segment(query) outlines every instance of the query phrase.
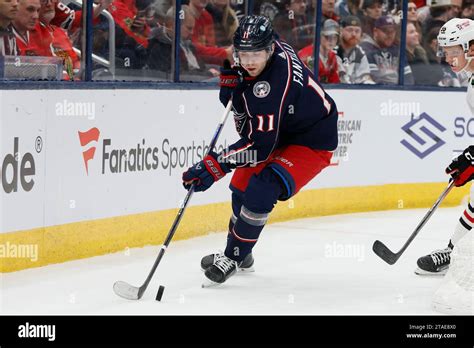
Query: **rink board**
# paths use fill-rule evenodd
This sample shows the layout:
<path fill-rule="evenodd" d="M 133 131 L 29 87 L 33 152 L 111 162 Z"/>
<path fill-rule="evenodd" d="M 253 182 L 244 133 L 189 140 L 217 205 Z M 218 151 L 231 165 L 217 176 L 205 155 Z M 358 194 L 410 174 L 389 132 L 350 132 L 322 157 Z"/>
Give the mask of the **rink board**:
<path fill-rule="evenodd" d="M 119 251 L 128 248 L 162 243 L 185 194 L 180 181 L 182 171 L 201 158 L 224 109 L 218 102 L 216 90 L 33 90 L 0 91 L 0 178 L 0 273 Z M 451 158 L 470 143 L 474 133 L 474 122 L 464 101 L 464 94 L 456 92 L 421 92 L 354 90 L 329 90 L 338 105 L 340 145 L 333 158 L 332 165 L 292 200 L 279 203 L 271 222 L 303 217 L 389 209 L 429 207 L 446 185 L 444 168 Z M 225 230 L 230 212 L 229 176 L 203 194 L 195 194 L 176 235 L 175 239 L 185 239 L 215 231 Z M 223 131 L 218 147 L 233 143 L 237 138 L 231 118 Z M 468 188 L 453 190 L 444 205 L 457 205 L 468 193 Z M 23 245 L 36 245 L 39 255 L 34 261 L 19 252 Z"/>

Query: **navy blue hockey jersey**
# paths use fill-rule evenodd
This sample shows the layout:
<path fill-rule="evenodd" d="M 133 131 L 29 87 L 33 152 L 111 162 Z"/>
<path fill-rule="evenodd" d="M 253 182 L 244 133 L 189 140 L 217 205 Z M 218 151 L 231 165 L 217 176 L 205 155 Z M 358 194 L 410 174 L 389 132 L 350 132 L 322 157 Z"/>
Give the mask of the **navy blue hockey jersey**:
<path fill-rule="evenodd" d="M 312 149 L 334 151 L 338 143 L 337 126 L 338 115 L 336 106 L 333 100 L 316 81 L 313 74 L 300 60 L 292 47 L 285 42 L 276 40 L 275 45 L 275 50 L 266 67 L 259 76 L 249 82 L 248 86 L 243 93 L 240 100 L 234 100 L 234 116 L 237 130 L 242 138 L 227 149 L 223 154 L 224 159 L 240 167 L 265 161 L 275 149 L 290 144 L 306 146 Z M 256 155 L 243 155 L 250 150 Z"/>

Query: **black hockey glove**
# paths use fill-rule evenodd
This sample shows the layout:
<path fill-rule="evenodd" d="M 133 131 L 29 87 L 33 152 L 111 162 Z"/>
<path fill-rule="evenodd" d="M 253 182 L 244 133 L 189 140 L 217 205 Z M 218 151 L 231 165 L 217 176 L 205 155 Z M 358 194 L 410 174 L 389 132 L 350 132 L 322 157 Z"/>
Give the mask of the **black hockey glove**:
<path fill-rule="evenodd" d="M 221 102 L 226 107 L 228 102 L 231 99 L 233 90 L 236 88 L 240 81 L 241 76 L 241 72 L 237 69 L 231 67 L 230 61 L 226 59 L 223 64 L 223 66 L 220 70 L 220 89 L 219 98 Z"/>
<path fill-rule="evenodd" d="M 219 163 L 218 160 L 219 155 L 211 151 L 203 160 L 197 163 L 184 172 L 182 178 L 184 187 L 189 190 L 193 182 L 196 182 L 195 188 L 195 192 L 205 191 L 215 182 L 224 177 L 228 173 L 232 170 L 224 163 Z"/>
<path fill-rule="evenodd" d="M 455 186 L 457 187 L 465 185 L 468 182 L 474 179 L 474 146 L 469 146 L 464 152 L 452 161 L 450 165 L 446 169 L 446 173 L 452 176 Z"/>
<path fill-rule="evenodd" d="M 250 81 L 255 78 L 250 77 L 247 72 L 243 68 L 235 66 L 231 67 L 229 60 L 226 59 L 223 64 L 220 75 L 220 89 L 219 98 L 221 102 L 226 107 L 228 102 L 232 97 L 233 99 L 234 106 L 236 106 L 240 111 L 242 102 L 240 101 L 240 97 L 244 91 L 248 86 Z"/>

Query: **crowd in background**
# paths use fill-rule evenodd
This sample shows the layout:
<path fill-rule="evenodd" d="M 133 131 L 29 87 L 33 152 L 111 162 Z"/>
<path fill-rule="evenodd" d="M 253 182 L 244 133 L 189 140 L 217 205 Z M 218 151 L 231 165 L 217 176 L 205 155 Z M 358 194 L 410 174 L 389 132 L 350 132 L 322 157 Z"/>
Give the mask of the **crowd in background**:
<path fill-rule="evenodd" d="M 322 18 L 319 54 L 318 79 L 324 83 L 367 84 L 399 84 L 402 0 L 322 0 Z M 93 51 L 95 55 L 114 62 L 119 72 L 146 76 L 161 73 L 164 79 L 171 79 L 175 29 L 175 9 L 172 0 L 99 0 L 95 3 L 93 24 L 94 30 Z M 64 79 L 77 80 L 80 63 L 76 48 L 80 47 L 81 10 L 79 6 L 54 0 L 0 0 L 0 55 L 61 57 L 64 67 Z M 217 77 L 223 59 L 233 60 L 232 38 L 240 17 L 245 14 L 246 0 L 183 0 L 180 15 L 179 67 L 182 80 L 211 80 Z M 466 86 L 467 76 L 453 73 L 437 54 L 437 36 L 440 26 L 453 17 L 474 18 L 474 0 L 410 0 L 408 4 L 406 43 L 402 72 L 405 85 Z M 270 17 L 277 35 L 294 47 L 305 64 L 314 69 L 314 55 L 316 0 L 254 0 L 253 13 Z M 108 29 L 106 19 L 99 14 L 106 8 L 115 20 L 115 57 L 108 57 Z"/>

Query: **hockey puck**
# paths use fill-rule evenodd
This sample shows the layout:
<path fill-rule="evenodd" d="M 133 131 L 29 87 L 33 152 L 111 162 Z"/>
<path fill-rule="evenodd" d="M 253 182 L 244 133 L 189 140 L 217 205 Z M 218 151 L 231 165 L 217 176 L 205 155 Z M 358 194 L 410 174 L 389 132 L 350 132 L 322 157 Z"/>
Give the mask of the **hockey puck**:
<path fill-rule="evenodd" d="M 161 301 L 165 287 L 161 285 L 160 284 L 156 297 L 156 301 Z"/>

